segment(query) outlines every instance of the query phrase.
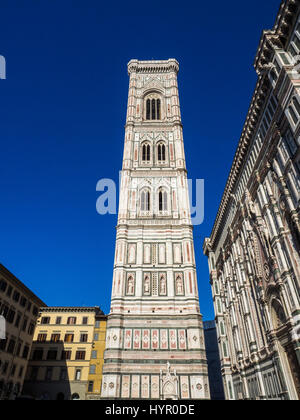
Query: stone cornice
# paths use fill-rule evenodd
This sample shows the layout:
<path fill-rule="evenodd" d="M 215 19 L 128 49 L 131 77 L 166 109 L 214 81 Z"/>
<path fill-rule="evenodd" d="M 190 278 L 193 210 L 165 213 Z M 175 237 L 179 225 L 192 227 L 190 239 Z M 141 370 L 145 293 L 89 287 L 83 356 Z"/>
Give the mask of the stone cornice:
<path fill-rule="evenodd" d="M 95 306 L 97 307 L 46 307 L 40 308 L 40 312 L 43 313 L 48 312 L 55 313 L 59 313 L 78 312 L 93 312 L 97 315 L 102 315 L 103 313 L 100 308 L 100 307 Z"/>
<path fill-rule="evenodd" d="M 178 73 L 179 69 L 179 64 L 176 59 L 160 60 L 154 60 L 140 61 L 136 59 L 132 59 L 128 64 L 128 74 L 135 73 L 145 73 L 149 74 L 154 73 L 161 73 L 174 72 Z"/>

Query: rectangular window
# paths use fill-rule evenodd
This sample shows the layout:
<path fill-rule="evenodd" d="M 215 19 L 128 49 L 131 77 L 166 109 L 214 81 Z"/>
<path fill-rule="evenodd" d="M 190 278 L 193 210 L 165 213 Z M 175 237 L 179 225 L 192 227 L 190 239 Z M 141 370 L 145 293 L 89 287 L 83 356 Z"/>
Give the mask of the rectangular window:
<path fill-rule="evenodd" d="M 88 323 L 88 317 L 83 317 L 82 322 L 83 325 L 87 325 Z"/>
<path fill-rule="evenodd" d="M 96 372 L 96 365 L 90 365 L 90 369 L 89 373 L 91 374 L 95 374 Z"/>
<path fill-rule="evenodd" d="M 71 352 L 72 354 L 71 350 L 66 350 L 62 351 L 62 354 L 61 359 L 64 360 L 70 360 L 71 358 Z"/>
<path fill-rule="evenodd" d="M 84 333 L 80 335 L 80 342 L 87 342 L 88 340 L 88 334 Z"/>
<path fill-rule="evenodd" d="M 64 341 L 67 343 L 72 343 L 74 340 L 74 334 L 66 334 L 65 337 Z"/>
<path fill-rule="evenodd" d="M 76 351 L 75 361 L 76 360 L 85 360 L 85 356 L 86 352 L 84 351 L 79 350 L 81 351 Z"/>
<path fill-rule="evenodd" d="M 91 355 L 91 359 L 97 359 L 97 351 L 96 350 L 92 350 Z"/>
<path fill-rule="evenodd" d="M 94 382 L 93 381 L 89 381 L 88 386 L 88 392 L 93 392 L 94 384 Z"/>
<path fill-rule="evenodd" d="M 4 293 L 6 291 L 7 285 L 6 280 L 5 282 L 2 278 L 0 281 L 0 291 L 2 291 Z"/>
<path fill-rule="evenodd" d="M 7 318 L 7 315 L 9 311 L 9 307 L 8 306 L 3 304 L 1 308 L 1 316 L 2 314 L 4 318 Z"/>
<path fill-rule="evenodd" d="M 45 342 L 47 339 L 47 334 L 43 333 L 39 334 L 38 333 L 37 341 L 40 342 Z"/>
<path fill-rule="evenodd" d="M 12 309 L 9 310 L 6 320 L 8 320 L 6 321 L 12 324 L 14 321 L 15 315 L 15 311 Z"/>
<path fill-rule="evenodd" d="M 61 323 L 62 318 L 61 317 L 57 317 L 56 320 L 56 325 L 60 325 Z"/>
<path fill-rule="evenodd" d="M 1 351 L 5 351 L 7 342 L 7 340 L 0 340 L 0 349 Z"/>
<path fill-rule="evenodd" d="M 13 299 L 15 302 L 19 302 L 20 297 L 20 293 L 18 291 L 14 291 L 13 295 Z"/>
<path fill-rule="evenodd" d="M 67 324 L 70 325 L 76 325 L 76 317 L 69 317 L 67 321 Z"/>
<path fill-rule="evenodd" d="M 11 287 L 13 286 L 9 286 L 7 290 L 7 296 L 10 297 L 12 293 L 13 288 Z"/>
<path fill-rule="evenodd" d="M 42 325 L 45 325 L 50 324 L 50 317 L 42 317 L 41 322 Z"/>
<path fill-rule="evenodd" d="M 11 354 L 13 354 L 15 348 L 16 342 L 14 339 L 10 339 L 7 349 L 7 352 Z"/>
<path fill-rule="evenodd" d="M 20 305 L 23 307 L 25 307 L 27 302 L 27 300 L 23 295 L 20 300 Z"/>
<path fill-rule="evenodd" d="M 24 331 L 25 332 L 27 328 L 28 319 L 25 318 L 23 322 L 22 331 Z"/>
<path fill-rule="evenodd" d="M 56 333 L 55 333 L 51 335 L 51 342 L 52 342 L 56 343 L 60 341 L 60 334 Z"/>
<path fill-rule="evenodd" d="M 21 356 L 25 359 L 29 358 L 28 357 L 29 351 L 29 346 L 25 345 L 23 351 L 23 355 Z"/>

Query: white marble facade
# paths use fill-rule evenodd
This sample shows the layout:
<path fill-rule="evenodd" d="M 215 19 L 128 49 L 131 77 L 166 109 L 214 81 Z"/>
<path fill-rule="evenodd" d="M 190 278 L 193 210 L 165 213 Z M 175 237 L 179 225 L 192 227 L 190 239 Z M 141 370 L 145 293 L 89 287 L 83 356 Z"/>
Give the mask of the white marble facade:
<path fill-rule="evenodd" d="M 103 375 L 102 398 L 165 399 L 177 399 L 186 398 L 209 399 L 209 392 L 202 319 L 200 313 L 193 241 L 193 230 L 191 224 L 185 159 L 177 80 L 178 64 L 175 59 L 161 61 L 145 61 L 131 60 L 127 66 L 130 77 L 123 164 L 112 293 L 111 309 L 107 327 L 107 345 Z"/>
<path fill-rule="evenodd" d="M 258 79 L 249 111 L 219 210 L 210 238 L 205 239 L 204 249 L 209 261 L 210 275 L 215 311 L 224 386 L 227 399 L 289 399 L 296 400 L 300 398 L 300 227 L 299 208 L 300 186 L 300 76 L 295 75 L 294 58 L 300 54 L 300 3 L 293 0 L 287 0 L 282 2 L 273 30 L 263 33 L 255 61 Z"/>

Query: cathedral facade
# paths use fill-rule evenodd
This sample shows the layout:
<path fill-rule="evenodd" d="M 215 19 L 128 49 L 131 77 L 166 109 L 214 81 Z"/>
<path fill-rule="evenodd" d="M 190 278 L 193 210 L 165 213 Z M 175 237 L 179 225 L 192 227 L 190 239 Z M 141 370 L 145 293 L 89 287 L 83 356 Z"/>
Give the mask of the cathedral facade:
<path fill-rule="evenodd" d="M 300 75 L 299 71 L 300 47 L 300 2 L 293 0 L 287 0 L 282 2 L 273 30 L 263 32 L 255 61 L 255 68 L 258 74 L 258 79 L 246 121 L 211 235 L 204 243 L 204 252 L 208 257 L 217 328 L 223 380 L 227 399 L 300 399 L 300 225 L 299 221 L 300 161 Z"/>
<path fill-rule="evenodd" d="M 145 61 L 131 60 L 127 66 L 130 78 L 122 175 L 121 182 L 111 306 L 107 327 L 105 361 L 103 370 L 102 397 L 116 399 L 209 399 L 209 388 L 202 318 L 200 313 L 191 219 L 177 79 L 179 67 L 175 59 L 160 61 Z"/>

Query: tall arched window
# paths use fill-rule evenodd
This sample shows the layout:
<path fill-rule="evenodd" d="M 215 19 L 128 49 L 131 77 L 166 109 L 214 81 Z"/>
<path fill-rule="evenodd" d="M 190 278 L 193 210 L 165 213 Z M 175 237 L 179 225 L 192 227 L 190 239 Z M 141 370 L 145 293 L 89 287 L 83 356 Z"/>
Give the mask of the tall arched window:
<path fill-rule="evenodd" d="M 150 192 L 147 190 L 143 190 L 141 193 L 141 211 L 150 211 Z"/>
<path fill-rule="evenodd" d="M 150 144 L 147 143 L 142 145 L 142 161 L 147 162 L 149 162 L 151 159 L 151 149 Z"/>
<path fill-rule="evenodd" d="M 167 211 L 168 209 L 168 196 L 166 191 L 162 190 L 160 190 L 159 193 L 159 211 Z"/>
<path fill-rule="evenodd" d="M 147 99 L 146 104 L 146 119 L 149 120 L 151 119 L 151 103 L 150 99 Z"/>
<path fill-rule="evenodd" d="M 145 108 L 146 106 L 146 120 L 160 120 L 161 118 L 161 101 L 158 94 L 153 93 L 153 94 L 148 95 L 150 96 L 146 98 Z"/>
<path fill-rule="evenodd" d="M 159 143 L 157 147 L 158 159 L 159 162 L 163 162 L 166 161 L 166 147 L 164 143 Z"/>

